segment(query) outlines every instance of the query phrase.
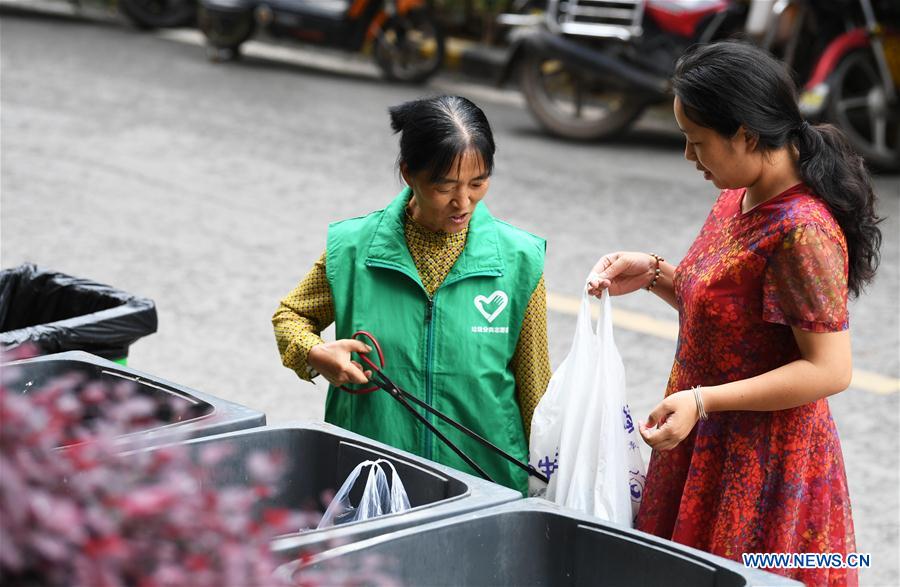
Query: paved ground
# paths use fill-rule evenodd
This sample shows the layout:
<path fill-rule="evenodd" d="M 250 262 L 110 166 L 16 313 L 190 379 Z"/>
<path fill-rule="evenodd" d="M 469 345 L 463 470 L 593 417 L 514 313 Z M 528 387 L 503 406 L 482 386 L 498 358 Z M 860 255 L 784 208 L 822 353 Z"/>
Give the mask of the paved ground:
<path fill-rule="evenodd" d="M 394 170 L 396 139 L 389 132 L 386 107 L 425 93 L 452 92 L 471 96 L 484 107 L 494 127 L 499 148 L 496 173 L 488 203 L 495 214 L 549 239 L 546 283 L 555 296 L 574 297 L 585 274 L 600 254 L 615 249 L 654 250 L 675 261 L 686 251 L 716 194 L 680 156 L 681 143 L 664 114 L 647 117 L 636 131 L 612 143 L 582 145 L 553 140 L 540 132 L 513 91 L 501 92 L 444 75 L 425 88 L 399 87 L 380 82 L 367 62 L 293 50 L 251 52 L 242 64 L 209 65 L 190 31 L 146 36 L 121 25 L 14 13 L 0 20 L 0 131 L 2 267 L 29 260 L 65 272 L 102 281 L 156 300 L 159 309 L 160 331 L 133 346 L 130 363 L 141 370 L 263 410 L 272 422 L 321 417 L 325 387 L 305 384 L 279 365 L 269 321 L 278 299 L 293 287 L 324 246 L 326 222 L 375 210 L 401 187 Z M 867 392 L 865 387 L 850 390 L 830 400 L 844 448 L 860 551 L 873 553 L 874 568 L 863 575 L 864 585 L 898 585 L 900 394 Z M 895 382 L 900 374 L 900 288 L 900 177 L 876 179 L 885 221 L 884 262 L 876 284 L 851 309 L 856 367 Z M 621 327 L 615 335 L 627 367 L 631 401 L 636 414 L 646 414 L 661 396 L 675 347 L 670 340 Z M 554 310 L 549 317 L 553 363 L 560 363 L 571 339 L 574 317 Z M 638 294 L 615 300 L 618 308 L 666 322 L 676 316 L 654 298 Z"/>

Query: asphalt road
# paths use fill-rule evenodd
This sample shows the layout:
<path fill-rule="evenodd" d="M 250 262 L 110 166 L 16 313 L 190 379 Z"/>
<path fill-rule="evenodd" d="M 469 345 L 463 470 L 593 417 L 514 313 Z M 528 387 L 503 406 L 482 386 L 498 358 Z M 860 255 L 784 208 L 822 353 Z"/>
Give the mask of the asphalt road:
<path fill-rule="evenodd" d="M 0 215 L 3 268 L 27 261 L 150 297 L 158 304 L 160 331 L 132 346 L 129 364 L 140 370 L 265 411 L 270 422 L 322 417 L 325 387 L 303 383 L 280 365 L 269 321 L 279 299 L 297 283 L 324 247 L 326 223 L 380 208 L 402 187 L 394 167 L 398 144 L 388 127 L 387 107 L 426 93 L 459 93 L 477 100 L 493 124 L 499 151 L 488 204 L 495 215 L 549 239 L 546 282 L 560 309 L 577 296 L 584 277 L 599 255 L 617 249 L 651 250 L 675 261 L 687 250 L 717 194 L 681 156 L 681 141 L 665 111 L 646 117 L 635 131 L 613 143 L 575 145 L 542 135 L 514 91 L 499 91 L 446 75 L 419 89 L 380 82 L 367 61 L 286 49 L 252 51 L 242 63 L 223 65 L 208 64 L 191 31 L 143 35 L 114 20 L 94 21 L 16 12 L 5 12 L 0 21 Z M 866 585 L 898 585 L 900 398 L 896 383 L 900 373 L 900 177 L 876 178 L 884 222 L 883 264 L 874 286 L 850 307 L 855 366 L 867 377 L 830 401 L 843 443 L 860 552 L 872 553 L 873 568 L 861 575 Z M 625 362 L 633 411 L 643 417 L 661 397 L 675 348 L 666 333 L 676 315 L 651 295 L 640 293 L 615 300 L 616 307 L 629 312 L 615 332 Z M 571 340 L 575 316 L 555 309 L 549 315 L 553 365 L 562 361 Z"/>

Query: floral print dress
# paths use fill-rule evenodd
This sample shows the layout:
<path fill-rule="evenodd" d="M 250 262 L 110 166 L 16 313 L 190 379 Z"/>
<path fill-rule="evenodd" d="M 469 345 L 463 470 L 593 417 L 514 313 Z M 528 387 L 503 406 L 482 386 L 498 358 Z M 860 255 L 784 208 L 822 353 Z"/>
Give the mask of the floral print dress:
<path fill-rule="evenodd" d="M 722 192 L 701 232 L 675 272 L 674 283 L 680 319 L 679 341 L 666 395 L 698 385 L 715 385 L 756 376 L 801 358 L 791 327 L 820 333 L 847 330 L 848 263 L 845 237 L 824 202 L 800 184 L 742 214 L 743 189 Z M 642 504 L 636 523 L 638 529 L 741 562 L 741 553 L 848 553 L 856 550 L 847 483 L 839 438 L 825 398 L 796 408 L 771 412 L 735 411 L 713 413 L 671 452 L 653 451 Z M 770 569 L 813 585 L 844 585 L 857 583 L 855 571 L 829 569 Z"/>

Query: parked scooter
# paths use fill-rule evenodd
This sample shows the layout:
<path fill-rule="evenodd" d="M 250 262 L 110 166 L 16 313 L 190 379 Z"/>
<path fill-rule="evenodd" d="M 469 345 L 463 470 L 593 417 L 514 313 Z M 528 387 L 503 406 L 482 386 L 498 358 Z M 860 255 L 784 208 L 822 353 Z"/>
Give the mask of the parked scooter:
<path fill-rule="evenodd" d="M 423 82 L 435 73 L 443 62 L 445 39 L 425 0 L 200 0 L 199 26 L 207 38 L 211 58 L 215 60 L 230 60 L 240 56 L 240 47 L 259 28 L 273 37 L 290 39 L 351 52 L 361 52 L 371 47 L 375 61 L 387 79 L 406 82 Z"/>
<path fill-rule="evenodd" d="M 874 9 L 871 0 L 756 0 L 748 2 L 705 0 L 550 0 L 542 23 L 521 34 L 514 42 L 504 80 L 518 69 L 522 91 L 533 116 L 551 133 L 574 139 L 601 139 L 626 129 L 648 105 L 672 99 L 668 81 L 678 57 L 691 45 L 737 36 L 754 40 L 786 61 L 803 90 L 800 108 L 809 119 L 829 121 L 844 129 L 855 148 L 875 166 L 900 170 L 900 105 L 897 86 L 900 79 L 900 9 L 895 0 L 881 0 Z M 524 24 L 520 15 L 509 24 Z"/>
<path fill-rule="evenodd" d="M 669 82 L 677 58 L 692 44 L 712 41 L 732 35 L 741 30 L 746 18 L 746 6 L 721 0 L 549 0 L 541 23 L 515 38 L 502 82 L 518 71 L 521 89 L 531 112 L 542 126 L 551 133 L 568 138 L 589 140 L 607 137 L 626 129 L 649 105 L 670 99 Z M 501 23 L 523 24 L 523 17 L 502 17 Z"/>
<path fill-rule="evenodd" d="M 754 3 L 747 25 L 748 33 L 756 38 L 761 45 L 785 61 L 802 87 L 800 102 L 802 112 L 808 119 L 831 122 L 843 130 L 856 150 L 876 167 L 900 170 L 900 4 L 893 0 L 832 0 L 825 2 L 810 0 L 771 0 Z"/>

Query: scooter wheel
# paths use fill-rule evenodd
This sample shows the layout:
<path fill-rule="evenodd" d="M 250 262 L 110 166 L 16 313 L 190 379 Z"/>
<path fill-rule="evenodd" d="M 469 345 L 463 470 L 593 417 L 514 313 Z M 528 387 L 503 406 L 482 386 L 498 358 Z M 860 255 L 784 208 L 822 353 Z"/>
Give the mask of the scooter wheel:
<path fill-rule="evenodd" d="M 827 118 L 843 130 L 854 149 L 874 167 L 893 171 L 900 170 L 900 110 L 895 96 L 893 105 L 888 97 L 878 68 L 870 51 L 861 49 L 849 53 L 842 59 L 829 78 L 831 89 L 828 101 Z"/>
<path fill-rule="evenodd" d="M 242 11 L 238 12 L 211 10 L 201 5 L 198 15 L 198 26 L 207 39 L 207 55 L 210 61 L 218 63 L 238 60 L 241 55 L 240 46 L 254 34 L 255 22 L 251 11 Z"/>
<path fill-rule="evenodd" d="M 626 91 L 598 87 L 562 61 L 538 54 L 533 53 L 525 57 L 520 69 L 520 80 L 521 88 L 530 111 L 542 126 L 554 135 L 577 140 L 596 140 L 612 136 L 626 129 L 644 111 L 645 103 Z"/>
<path fill-rule="evenodd" d="M 443 64 L 445 51 L 445 37 L 433 16 L 426 10 L 420 9 L 401 15 L 396 15 L 387 21 L 375 40 L 374 57 L 385 78 L 392 81 L 411 83 L 423 83 L 435 74 Z"/>

